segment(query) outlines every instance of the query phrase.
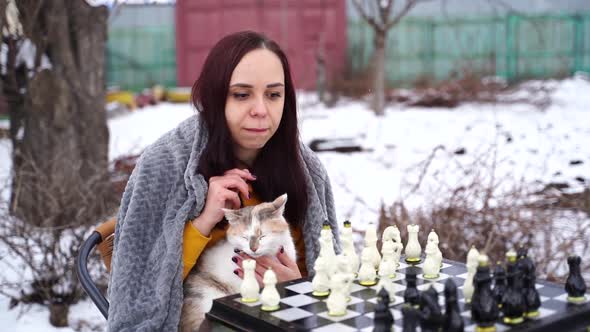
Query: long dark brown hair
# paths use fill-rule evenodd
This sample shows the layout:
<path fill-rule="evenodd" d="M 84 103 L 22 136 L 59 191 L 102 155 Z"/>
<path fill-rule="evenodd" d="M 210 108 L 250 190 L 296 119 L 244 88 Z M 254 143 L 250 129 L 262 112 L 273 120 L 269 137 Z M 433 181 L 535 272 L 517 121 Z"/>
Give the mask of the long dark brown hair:
<path fill-rule="evenodd" d="M 213 176 L 220 176 L 226 171 L 238 166 L 238 161 L 233 152 L 233 141 L 225 117 L 225 105 L 232 73 L 244 55 L 251 51 L 264 48 L 272 52 L 278 56 L 282 64 L 285 82 L 285 100 L 283 114 L 278 129 L 261 150 L 250 170 L 258 179 L 251 184 L 254 190 L 263 201 L 271 201 L 285 192 L 289 195 L 284 215 L 290 224 L 301 225 L 307 206 L 307 191 L 300 148 L 295 93 L 288 61 L 286 56 L 277 43 L 262 34 L 250 31 L 244 31 L 231 34 L 221 39 L 212 49 L 206 59 L 199 77 L 192 87 L 192 100 L 208 130 L 209 136 L 207 145 L 199 161 L 199 171 L 207 180 Z"/>

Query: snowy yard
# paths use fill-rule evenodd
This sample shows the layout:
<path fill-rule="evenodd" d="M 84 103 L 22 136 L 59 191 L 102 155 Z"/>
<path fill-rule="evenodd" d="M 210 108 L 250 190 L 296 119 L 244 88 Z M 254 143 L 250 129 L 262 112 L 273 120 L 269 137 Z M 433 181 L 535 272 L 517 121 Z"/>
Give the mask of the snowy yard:
<path fill-rule="evenodd" d="M 309 144 L 313 139 L 332 138 L 352 138 L 368 151 L 345 154 L 333 152 L 321 152 L 319 156 L 328 170 L 334 190 L 338 220 L 350 219 L 356 229 L 362 230 L 367 223 L 376 222 L 381 203 L 389 205 L 402 198 L 408 207 L 417 207 L 437 199 L 433 196 L 441 185 L 453 188 L 461 183 L 469 172 L 466 168 L 483 156 L 494 153 L 495 179 L 502 179 L 506 184 L 525 183 L 542 188 L 549 183 L 567 183 L 569 192 L 577 192 L 590 185 L 590 122 L 590 81 L 583 77 L 574 77 L 563 81 L 547 83 L 553 87 L 551 106 L 541 111 L 528 104 L 464 104 L 454 109 L 388 107 L 384 118 L 377 118 L 368 110 L 366 102 L 341 100 L 334 108 L 327 108 L 315 101 L 313 94 L 300 94 L 300 129 L 302 140 Z M 108 120 L 111 137 L 109 155 L 111 160 L 124 155 L 137 153 L 195 112 L 189 105 L 161 104 Z M 8 299 L 0 295 L 0 320 L 7 331 L 54 331 L 48 322 L 48 311 L 41 307 L 32 305 L 31 310 L 20 315 L 21 307 L 8 311 Z M 102 324 L 104 320 L 96 308 L 87 300 L 73 307 L 70 317 L 73 323 L 81 319 L 87 320 L 91 325 Z M 0 180 L 5 181 L 10 169 L 10 146 L 8 140 L 0 140 Z M 6 248 L 0 247 L 0 271 L 8 271 L 2 266 L 11 262 L 11 258 Z M 425 174 L 421 174 L 421 163 L 430 157 L 435 152 Z M 419 188 L 415 187 L 422 175 L 423 179 Z"/>

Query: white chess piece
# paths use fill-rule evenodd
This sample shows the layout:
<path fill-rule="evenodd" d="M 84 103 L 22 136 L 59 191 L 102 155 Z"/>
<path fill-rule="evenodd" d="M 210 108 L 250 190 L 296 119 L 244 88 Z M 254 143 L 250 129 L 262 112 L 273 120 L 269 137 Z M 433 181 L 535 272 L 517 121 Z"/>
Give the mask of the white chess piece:
<path fill-rule="evenodd" d="M 419 225 L 407 225 L 408 236 L 408 240 L 407 244 L 405 248 L 406 261 L 409 263 L 419 263 L 421 259 L 420 257 L 422 249 L 418 239 Z"/>
<path fill-rule="evenodd" d="M 367 226 L 365 233 L 364 242 L 365 248 L 368 248 L 370 259 L 375 269 L 377 269 L 379 265 L 381 260 L 381 256 L 378 250 L 377 245 L 377 236 L 376 232 L 377 232 L 375 225 L 371 224 Z"/>
<path fill-rule="evenodd" d="M 261 310 L 266 311 L 274 311 L 279 309 L 280 296 L 276 288 L 277 278 L 275 274 L 270 267 L 265 273 L 263 279 L 264 287 L 260 295 L 260 300 L 262 304 Z"/>
<path fill-rule="evenodd" d="M 423 266 L 423 271 L 424 275 L 423 275 L 425 279 L 435 279 L 439 277 L 440 267 L 440 262 L 437 256 L 436 245 L 434 242 L 428 242 L 425 249 L 426 257 Z"/>
<path fill-rule="evenodd" d="M 400 232 L 396 225 L 392 225 L 385 228 L 382 234 L 382 242 L 386 241 L 387 240 L 391 240 L 395 242 L 397 241 L 401 242 L 401 237 Z"/>
<path fill-rule="evenodd" d="M 346 282 L 344 287 L 344 291 L 347 301 L 350 302 L 351 300 L 350 294 L 351 292 L 351 287 L 354 280 L 355 272 L 351 268 L 351 266 L 348 261 L 349 257 L 345 255 L 341 254 L 336 256 L 336 261 L 337 259 L 339 269 L 338 269 L 337 273 L 342 273 L 345 277 Z"/>
<path fill-rule="evenodd" d="M 318 256 L 314 264 L 315 275 L 312 280 L 312 287 L 314 296 L 325 296 L 329 295 L 330 291 L 330 280 L 329 275 L 327 269 L 327 264 L 325 258 L 321 256 Z"/>
<path fill-rule="evenodd" d="M 341 316 L 346 315 L 347 311 L 346 307 L 348 304 L 346 300 L 345 285 L 347 281 L 347 277 L 341 273 L 337 273 L 331 277 L 330 284 L 330 294 L 326 302 L 328 309 L 328 316 Z"/>
<path fill-rule="evenodd" d="M 375 289 L 376 289 L 377 293 L 383 288 L 389 293 L 390 300 L 394 302 L 394 297 L 397 290 L 396 283 L 393 282 L 393 279 L 389 278 L 380 278 Z"/>
<path fill-rule="evenodd" d="M 472 246 L 468 253 L 467 258 L 467 269 L 468 273 L 463 287 L 463 293 L 466 303 L 471 303 L 471 298 L 473 294 L 474 289 L 473 282 L 473 278 L 476 272 L 477 267 L 478 263 L 479 253 L 476 248 Z"/>
<path fill-rule="evenodd" d="M 365 247 L 361 254 L 361 266 L 359 270 L 358 275 L 359 283 L 364 286 L 372 286 L 376 284 L 376 273 L 375 268 L 372 262 L 372 256 L 369 248 Z"/>
<path fill-rule="evenodd" d="M 325 223 L 320 233 L 320 256 L 323 256 L 326 260 L 327 269 L 329 276 L 336 272 L 337 268 L 335 260 L 336 255 L 334 250 L 333 239 L 333 235 L 329 224 Z"/>
<path fill-rule="evenodd" d="M 393 245 L 393 254 L 392 256 L 396 266 L 396 269 L 400 266 L 399 262 L 403 248 L 403 244 L 400 242 L 392 241 Z"/>
<path fill-rule="evenodd" d="M 396 274 L 397 264 L 394 259 L 394 244 L 392 240 L 388 239 L 383 242 L 381 253 L 382 253 L 382 258 L 379 266 L 378 273 L 381 278 L 395 278 Z"/>
<path fill-rule="evenodd" d="M 355 249 L 354 244 L 352 233 L 352 229 L 350 226 L 350 222 L 345 222 L 343 228 L 341 232 L 341 239 L 343 254 L 348 257 L 347 265 L 348 264 L 350 270 L 355 274 L 358 272 L 360 261 Z"/>
<path fill-rule="evenodd" d="M 241 300 L 246 303 L 258 301 L 260 288 L 257 281 L 255 277 L 255 273 L 256 261 L 254 260 L 248 259 L 241 262 L 244 270 L 244 277 L 241 284 L 240 291 L 242 298 Z"/>
<path fill-rule="evenodd" d="M 432 229 L 428 236 L 428 240 L 429 244 L 431 242 L 435 244 L 436 246 L 435 251 L 436 249 L 436 253 L 435 255 L 438 260 L 439 260 L 439 264 L 442 268 L 442 253 L 439 248 L 439 238 L 436 232 Z"/>

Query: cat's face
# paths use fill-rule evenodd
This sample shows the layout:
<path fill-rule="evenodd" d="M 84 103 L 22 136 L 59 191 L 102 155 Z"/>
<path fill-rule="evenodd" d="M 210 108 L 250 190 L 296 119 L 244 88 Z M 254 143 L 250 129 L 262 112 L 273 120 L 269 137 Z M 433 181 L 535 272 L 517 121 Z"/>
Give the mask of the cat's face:
<path fill-rule="evenodd" d="M 225 216 L 229 223 L 229 227 L 226 234 L 227 240 L 236 248 L 253 257 L 266 256 L 275 256 L 285 241 L 285 235 L 289 235 L 289 226 L 283 215 L 288 194 L 284 194 L 273 201 L 269 203 L 262 203 L 255 206 L 242 208 L 237 210 L 223 209 Z"/>

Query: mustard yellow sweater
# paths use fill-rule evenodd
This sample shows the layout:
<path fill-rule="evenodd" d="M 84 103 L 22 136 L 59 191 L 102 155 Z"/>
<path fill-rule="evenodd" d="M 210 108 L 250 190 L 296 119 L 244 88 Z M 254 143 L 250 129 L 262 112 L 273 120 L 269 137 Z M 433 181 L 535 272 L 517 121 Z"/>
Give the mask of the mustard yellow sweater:
<path fill-rule="evenodd" d="M 183 281 L 195 265 L 199 257 L 203 251 L 212 246 L 220 240 L 224 238 L 228 227 L 227 223 L 224 227 L 215 227 L 209 236 L 205 236 L 193 226 L 192 222 L 188 221 L 185 226 L 183 236 L 183 261 L 184 265 L 183 276 Z M 297 264 L 303 277 L 307 277 L 307 271 L 305 261 L 305 247 L 301 231 L 299 227 L 291 227 L 291 233 L 295 242 L 297 254 Z M 249 184 L 250 194 L 250 199 L 246 199 L 240 195 L 243 206 L 250 206 L 259 204 L 261 201 L 256 194 L 252 192 L 252 188 Z"/>

